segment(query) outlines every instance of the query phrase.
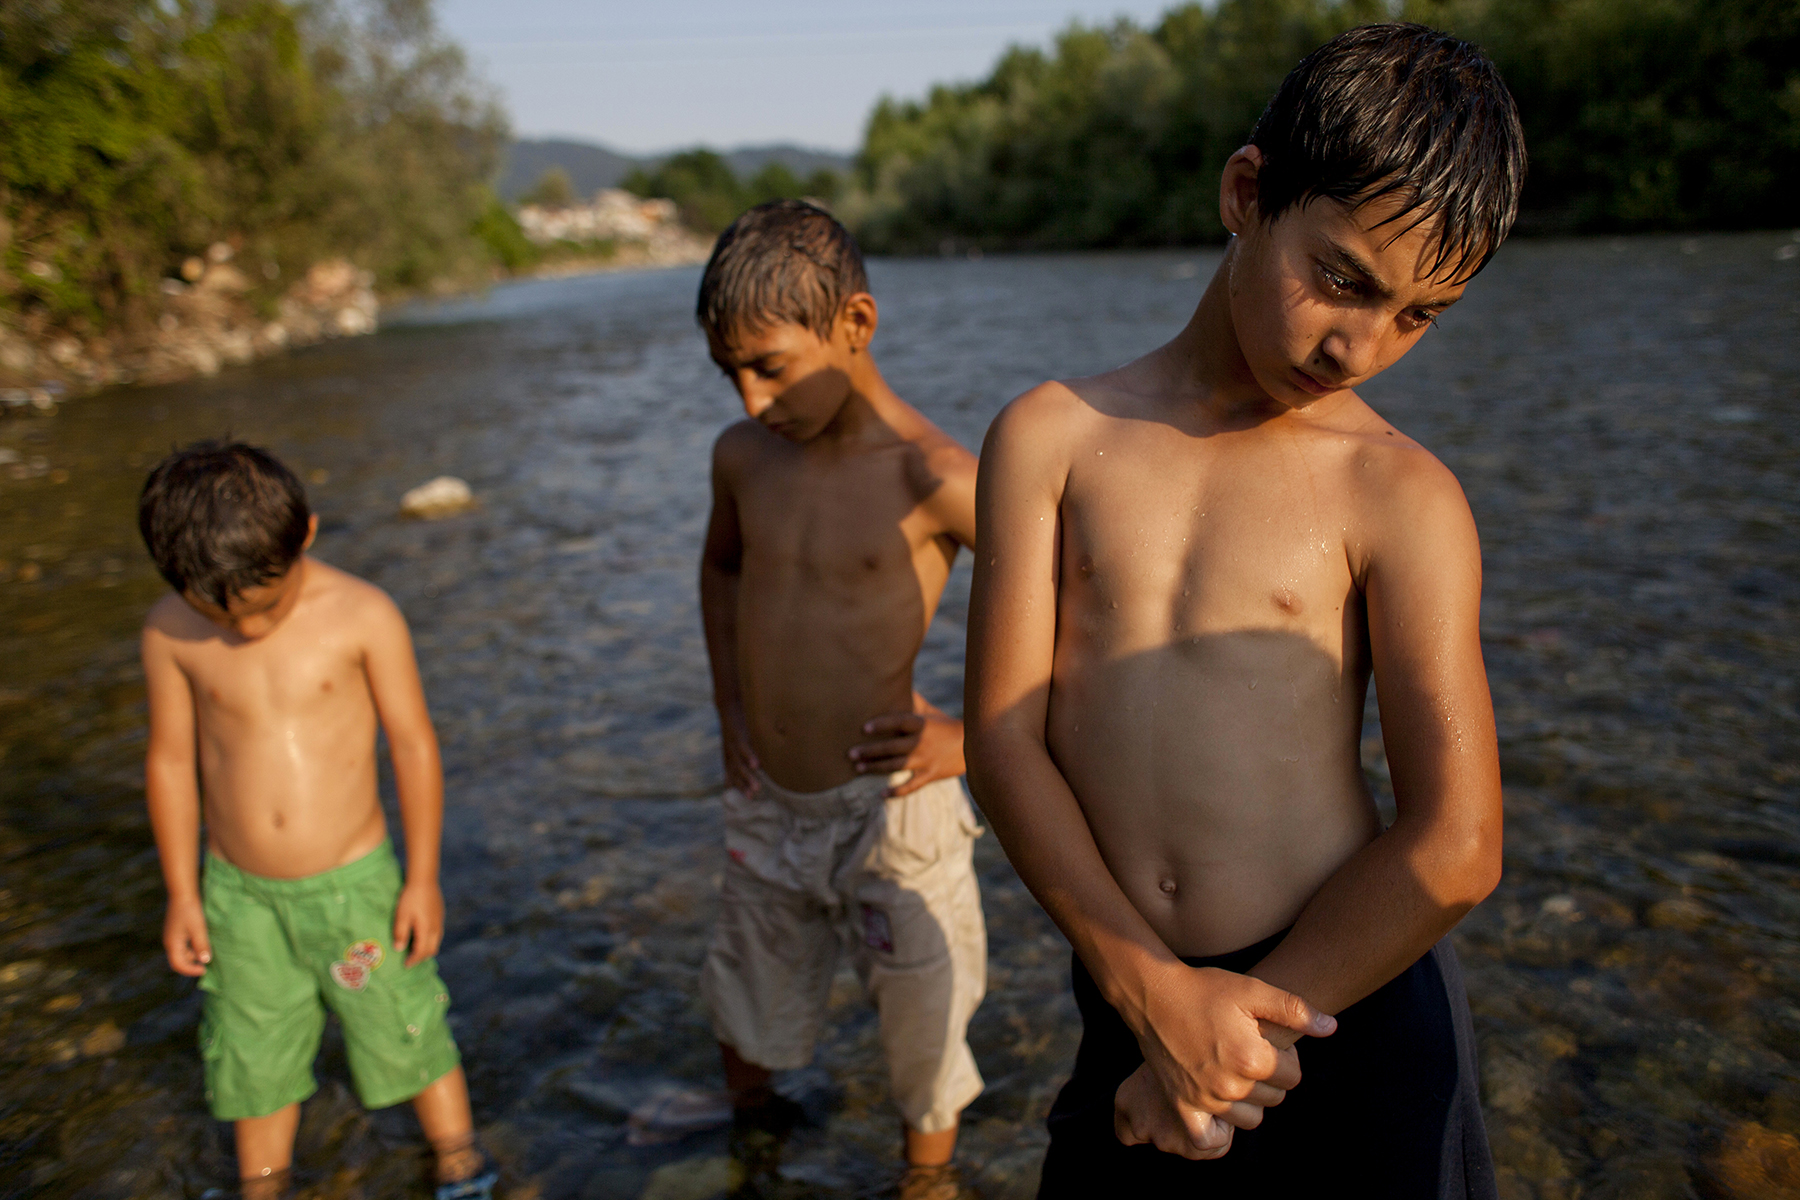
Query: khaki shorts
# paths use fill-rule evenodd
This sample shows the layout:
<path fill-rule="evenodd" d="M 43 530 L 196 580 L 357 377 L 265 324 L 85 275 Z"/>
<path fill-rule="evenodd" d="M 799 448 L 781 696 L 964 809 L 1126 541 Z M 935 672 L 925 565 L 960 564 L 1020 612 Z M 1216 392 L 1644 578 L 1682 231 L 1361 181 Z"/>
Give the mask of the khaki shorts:
<path fill-rule="evenodd" d="M 829 992 L 842 951 L 849 950 L 866 992 L 877 1007 L 894 1098 L 908 1126 L 925 1134 L 949 1129 L 984 1086 L 965 1037 L 968 1021 L 985 992 L 986 935 L 972 863 L 972 840 L 981 832 L 960 779 L 940 780 L 904 797 L 888 800 L 882 794 L 891 779 L 864 777 L 820 793 L 789 793 L 764 777 L 754 797 L 730 788 L 724 795 L 727 859 L 718 921 L 700 980 L 716 1036 L 750 1062 L 775 1070 L 806 1066 L 823 1029 Z"/>
<path fill-rule="evenodd" d="M 203 906 L 214 956 L 199 984 L 204 996 L 200 1038 L 209 1108 L 219 1120 L 261 1117 L 311 1096 L 316 1089 L 313 1070 L 328 1009 L 339 1016 L 356 1091 L 366 1108 L 382 1108 L 411 1098 L 458 1065 L 459 1055 L 446 1023 L 449 997 L 431 959 L 408 968 L 392 942 L 395 907 L 403 879 L 390 842 L 344 866 L 298 879 L 271 879 L 250 874 L 209 853 L 203 879 Z"/>

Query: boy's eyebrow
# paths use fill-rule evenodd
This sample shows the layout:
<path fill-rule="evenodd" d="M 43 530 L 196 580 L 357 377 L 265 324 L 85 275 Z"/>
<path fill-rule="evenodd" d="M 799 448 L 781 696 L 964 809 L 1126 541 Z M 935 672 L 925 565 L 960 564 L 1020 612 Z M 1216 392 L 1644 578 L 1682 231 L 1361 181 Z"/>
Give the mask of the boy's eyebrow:
<path fill-rule="evenodd" d="M 1370 266 L 1361 260 L 1353 251 L 1335 242 L 1327 241 L 1327 257 L 1335 260 L 1333 266 L 1359 276 L 1380 299 L 1389 300 L 1394 299 L 1394 289 Z M 1446 308 L 1455 303 L 1455 297 L 1420 301 L 1414 307 L 1435 308 Z"/>

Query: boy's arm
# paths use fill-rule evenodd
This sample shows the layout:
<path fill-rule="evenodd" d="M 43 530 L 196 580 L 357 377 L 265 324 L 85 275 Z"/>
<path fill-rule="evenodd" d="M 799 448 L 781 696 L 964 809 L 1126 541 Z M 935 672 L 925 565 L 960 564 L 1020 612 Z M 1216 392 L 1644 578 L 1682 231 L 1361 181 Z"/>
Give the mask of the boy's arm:
<path fill-rule="evenodd" d="M 963 722 L 937 709 L 915 690 L 912 713 L 883 714 L 865 723 L 862 731 L 871 738 L 850 751 L 858 774 L 888 774 L 905 769 L 913 773 L 904 784 L 886 790 L 889 797 L 905 796 L 938 780 L 964 775 Z M 944 533 L 972 551 L 976 546 L 975 498 L 978 466 L 976 457 L 946 435 L 939 433 L 943 443 L 930 455 L 930 467 L 937 483 L 924 504 Z"/>
<path fill-rule="evenodd" d="M 938 483 L 926 500 L 926 506 L 941 527 L 962 546 L 972 550 L 976 548 L 977 528 L 976 501 L 978 474 L 978 459 L 961 445 L 946 435 L 941 435 L 944 443 L 931 454 L 930 465 Z"/>
<path fill-rule="evenodd" d="M 428 712 L 408 627 L 398 607 L 383 594 L 370 610 L 364 663 L 378 717 L 387 736 L 393 763 L 407 857 L 404 886 L 395 909 L 394 948 L 408 950 L 405 966 L 410 967 L 437 954 L 442 939 L 445 919 L 439 874 L 443 812 L 443 782 L 437 737 Z"/>
<path fill-rule="evenodd" d="M 1102 859 L 1081 808 L 1046 748 L 1046 719 L 1056 638 L 1061 491 L 1067 474 L 1066 455 L 1057 441 L 1074 419 L 1074 398 L 1057 385 L 1046 385 L 1013 402 L 993 423 L 981 458 L 978 515 L 982 542 L 976 560 L 970 615 L 965 714 L 971 782 L 984 811 L 1019 875 L 1075 948 L 1107 1000 L 1132 1028 L 1158 1081 L 1178 1112 L 1187 1140 L 1182 1146 L 1156 1136 L 1159 1148 L 1193 1157 L 1222 1153 L 1230 1132 L 1209 1118 L 1229 1114 L 1234 1122 L 1252 1126 L 1299 1074 L 1259 1033 L 1258 1018 L 1310 1033 L 1328 1033 L 1332 1024 L 1300 999 L 1254 979 L 1218 970 L 1188 968 L 1170 951 L 1126 897 Z"/>
<path fill-rule="evenodd" d="M 728 428 L 715 445 L 711 476 L 713 502 L 702 553 L 699 585 L 703 623 L 720 726 L 722 756 L 727 784 L 748 795 L 758 788 L 756 772 L 760 765 L 749 743 L 738 674 L 737 629 L 738 595 L 743 548 L 737 508 L 730 484 L 726 460 L 734 430 Z"/>
<path fill-rule="evenodd" d="M 1495 728 L 1480 647 L 1479 624 L 1481 569 L 1477 532 L 1462 492 L 1446 468 L 1418 452 L 1397 456 L 1388 479 L 1375 479 L 1379 503 L 1370 516 L 1363 546 L 1351 547 L 1365 599 L 1374 677 L 1397 806 L 1396 822 L 1334 873 L 1308 903 L 1286 939 L 1250 973 L 1305 996 L 1325 1011 L 1337 1012 L 1389 982 L 1424 954 L 1497 885 L 1501 871 L 1502 805 Z"/>
<path fill-rule="evenodd" d="M 196 768 L 194 701 L 189 680 L 174 658 L 169 639 L 152 624 L 145 627 L 140 651 L 145 672 L 150 724 L 145 769 L 147 808 L 168 896 L 163 937 L 170 968 L 191 978 L 203 975 L 212 954 L 201 900 L 198 875 L 200 800 Z"/>

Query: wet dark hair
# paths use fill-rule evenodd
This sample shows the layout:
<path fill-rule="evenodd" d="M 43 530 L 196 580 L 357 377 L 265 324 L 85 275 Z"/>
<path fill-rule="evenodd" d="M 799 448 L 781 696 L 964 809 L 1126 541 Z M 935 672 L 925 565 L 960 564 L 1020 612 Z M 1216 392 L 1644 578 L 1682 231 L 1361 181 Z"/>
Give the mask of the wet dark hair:
<path fill-rule="evenodd" d="M 1402 230 L 1436 219 L 1434 276 L 1453 263 L 1455 279 L 1467 279 L 1483 268 L 1512 228 L 1526 169 L 1524 139 L 1513 97 L 1493 64 L 1475 46 L 1420 24 L 1366 25 L 1341 34 L 1307 56 L 1287 76 L 1255 126 L 1250 140 L 1266 157 L 1258 176 L 1258 214 L 1271 222 L 1290 209 L 1325 197 L 1355 208 L 1385 196 L 1399 196 L 1403 208 L 1382 224 L 1405 220 Z"/>
<path fill-rule="evenodd" d="M 176 592 L 190 592 L 224 609 L 232 596 L 283 575 L 303 552 L 311 513 L 301 483 L 291 471 L 267 451 L 236 441 L 204 440 L 176 450 L 152 470 L 140 494 L 138 513 L 139 530 L 160 573 Z"/>
<path fill-rule="evenodd" d="M 869 288 L 860 249 L 847 229 L 823 209 L 804 201 L 788 199 L 761 204 L 746 211 L 720 236 L 704 271 L 695 312 L 702 327 L 717 337 L 737 328 L 758 329 L 781 323 L 799 324 L 827 339 L 847 298 Z"/>

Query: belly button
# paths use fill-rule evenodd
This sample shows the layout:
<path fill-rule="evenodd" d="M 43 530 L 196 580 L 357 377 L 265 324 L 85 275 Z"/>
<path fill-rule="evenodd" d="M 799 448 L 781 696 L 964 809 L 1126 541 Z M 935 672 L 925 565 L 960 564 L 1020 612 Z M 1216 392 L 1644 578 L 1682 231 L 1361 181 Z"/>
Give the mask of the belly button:
<path fill-rule="evenodd" d="M 1171 879 L 1164 879 L 1158 885 L 1161 892 L 1167 896 L 1174 896 L 1177 890 L 1177 885 L 1175 881 Z"/>

